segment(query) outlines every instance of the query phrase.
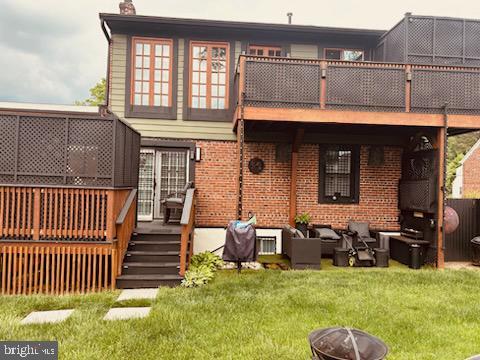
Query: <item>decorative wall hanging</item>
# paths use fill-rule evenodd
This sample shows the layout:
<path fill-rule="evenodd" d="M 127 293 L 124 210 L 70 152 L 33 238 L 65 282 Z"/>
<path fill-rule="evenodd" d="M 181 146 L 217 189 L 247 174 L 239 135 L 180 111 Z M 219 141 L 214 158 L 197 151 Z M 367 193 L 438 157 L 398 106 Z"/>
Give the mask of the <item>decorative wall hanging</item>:
<path fill-rule="evenodd" d="M 251 173 L 256 174 L 260 174 L 264 169 L 265 165 L 263 160 L 257 157 L 255 157 L 250 160 L 248 164 L 248 167 Z"/>

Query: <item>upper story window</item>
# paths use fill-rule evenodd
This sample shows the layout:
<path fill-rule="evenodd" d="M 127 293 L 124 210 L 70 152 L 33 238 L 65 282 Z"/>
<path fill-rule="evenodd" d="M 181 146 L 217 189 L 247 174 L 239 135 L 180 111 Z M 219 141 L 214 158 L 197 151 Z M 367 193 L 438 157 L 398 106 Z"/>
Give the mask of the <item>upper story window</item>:
<path fill-rule="evenodd" d="M 190 107 L 198 109 L 226 109 L 228 105 L 229 71 L 229 43 L 205 42 L 191 42 L 190 87 Z"/>
<path fill-rule="evenodd" d="M 325 49 L 325 59 L 332 60 L 356 61 L 363 61 L 364 59 L 364 51 L 360 50 L 348 49 Z"/>
<path fill-rule="evenodd" d="M 168 39 L 138 38 L 133 38 L 133 56 L 132 79 L 131 104 L 139 106 L 155 106 L 170 107 L 172 100 L 172 78 L 171 74 L 172 70 L 173 46 L 172 40 Z"/>
<path fill-rule="evenodd" d="M 282 56 L 280 47 L 270 46 L 250 45 L 249 48 L 249 55 L 262 56 L 276 57 L 280 57 Z"/>

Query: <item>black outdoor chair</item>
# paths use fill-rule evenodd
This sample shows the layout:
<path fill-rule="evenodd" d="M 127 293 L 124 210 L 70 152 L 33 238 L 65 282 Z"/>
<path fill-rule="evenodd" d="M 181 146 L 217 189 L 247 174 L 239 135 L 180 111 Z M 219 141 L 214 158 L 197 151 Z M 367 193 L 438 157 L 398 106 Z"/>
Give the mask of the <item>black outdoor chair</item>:
<path fill-rule="evenodd" d="M 377 238 L 376 232 L 369 229 L 369 222 L 359 222 L 350 220 L 348 223 L 348 235 L 352 237 L 354 247 L 359 246 L 365 246 L 364 242 L 370 247 L 375 248 L 379 246 Z"/>
<path fill-rule="evenodd" d="M 193 187 L 193 182 L 187 182 L 182 190 L 174 193 L 169 194 L 165 199 L 161 200 L 161 204 L 163 211 L 163 223 L 166 224 L 168 223 L 170 219 L 171 211 L 177 209 L 183 209 L 184 204 L 187 190 Z"/>

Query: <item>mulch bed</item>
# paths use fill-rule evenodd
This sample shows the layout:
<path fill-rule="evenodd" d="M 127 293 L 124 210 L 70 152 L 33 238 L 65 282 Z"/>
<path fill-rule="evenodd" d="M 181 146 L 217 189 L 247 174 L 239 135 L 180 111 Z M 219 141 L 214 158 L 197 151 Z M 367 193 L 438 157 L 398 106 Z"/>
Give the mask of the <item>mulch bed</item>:
<path fill-rule="evenodd" d="M 289 270 L 289 266 L 287 264 L 283 263 L 262 263 L 265 269 L 276 270 Z"/>

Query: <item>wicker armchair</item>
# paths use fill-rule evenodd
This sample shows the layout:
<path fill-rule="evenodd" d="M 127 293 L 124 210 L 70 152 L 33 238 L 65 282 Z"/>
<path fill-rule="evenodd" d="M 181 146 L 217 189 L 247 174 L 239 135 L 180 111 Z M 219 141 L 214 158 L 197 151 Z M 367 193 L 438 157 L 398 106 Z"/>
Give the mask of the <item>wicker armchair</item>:
<path fill-rule="evenodd" d="M 163 223 L 165 224 L 169 223 L 171 211 L 173 209 L 183 209 L 184 204 L 187 190 L 193 187 L 193 182 L 187 182 L 182 190 L 178 191 L 179 192 L 169 194 L 165 199 L 161 200 L 161 204 L 163 211 Z"/>

